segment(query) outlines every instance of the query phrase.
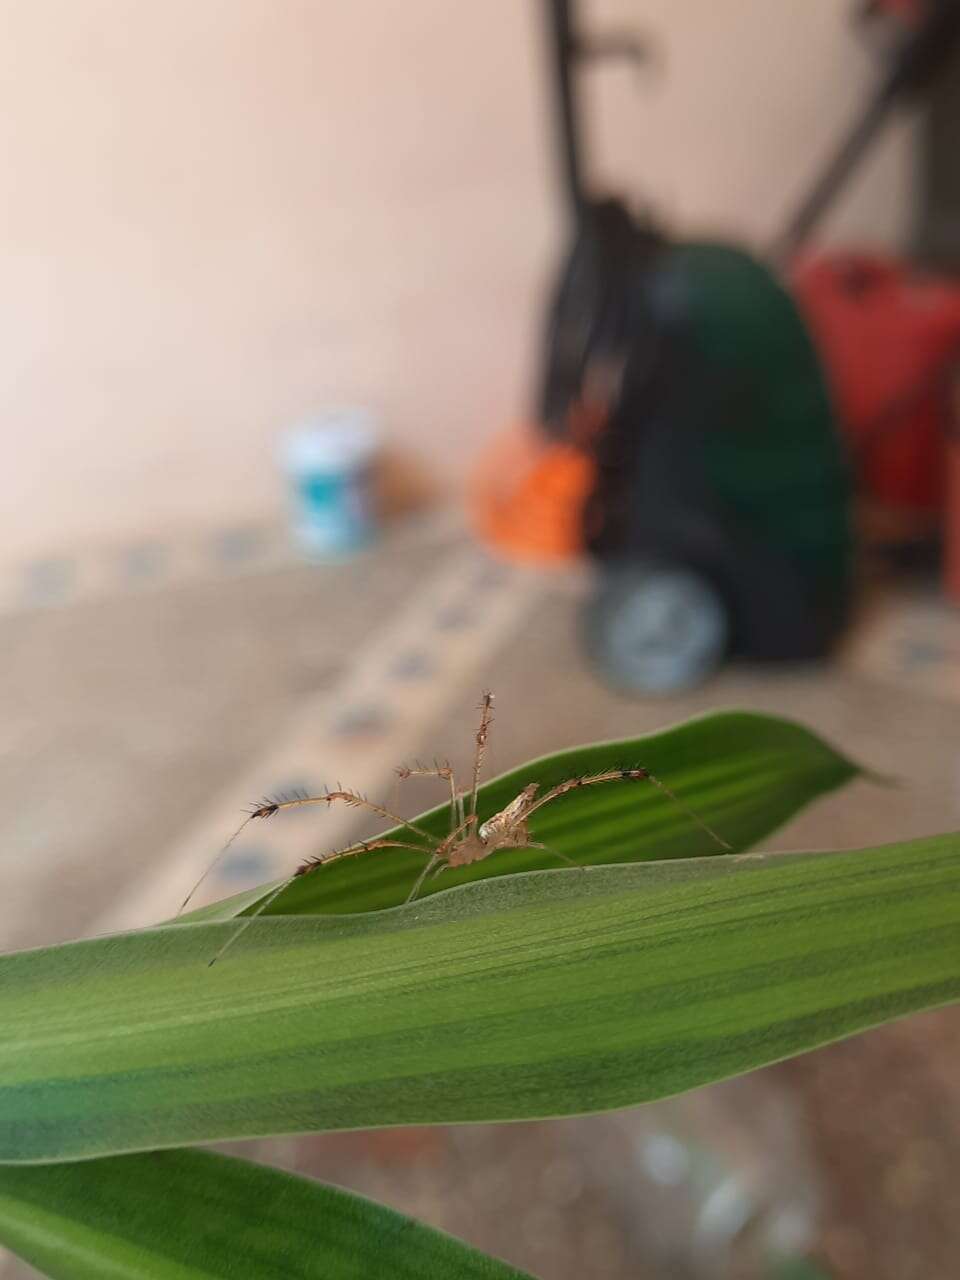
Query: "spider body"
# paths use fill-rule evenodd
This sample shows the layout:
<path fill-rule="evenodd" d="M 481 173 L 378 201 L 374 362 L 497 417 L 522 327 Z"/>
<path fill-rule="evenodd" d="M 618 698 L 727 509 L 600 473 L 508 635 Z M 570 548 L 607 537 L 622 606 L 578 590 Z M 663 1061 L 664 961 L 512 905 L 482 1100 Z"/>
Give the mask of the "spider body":
<path fill-rule="evenodd" d="M 501 849 L 526 847 L 531 843 L 527 819 L 531 803 L 539 789 L 539 784 L 533 783 L 525 787 L 521 793 L 502 810 L 469 832 L 448 851 L 446 859 L 449 866 L 464 866 L 480 860 Z"/>

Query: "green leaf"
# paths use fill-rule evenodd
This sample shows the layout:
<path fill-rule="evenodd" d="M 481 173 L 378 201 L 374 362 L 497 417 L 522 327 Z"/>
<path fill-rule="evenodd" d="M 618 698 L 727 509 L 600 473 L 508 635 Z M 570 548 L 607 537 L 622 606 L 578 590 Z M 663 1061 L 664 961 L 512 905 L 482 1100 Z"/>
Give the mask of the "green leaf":
<path fill-rule="evenodd" d="M 247 1162 L 204 1152 L 170 1151 L 49 1167 L 0 1167 L 0 1240 L 54 1280 L 246 1280 L 364 1280 L 377 1275 L 413 1280 L 522 1280 L 523 1274 L 407 1217 L 356 1195 Z"/>
<path fill-rule="evenodd" d="M 563 780 L 595 774 L 616 766 L 644 766 L 667 785 L 737 852 L 767 836 L 813 799 L 850 781 L 862 771 L 801 725 L 770 715 L 733 711 L 700 716 L 670 729 L 634 739 L 575 748 L 543 757 L 490 781 L 481 789 L 479 811 L 482 820 L 503 808 L 530 782 L 539 782 L 542 793 Z M 602 784 L 570 793 L 537 813 L 531 825 L 535 839 L 586 866 L 705 856 L 726 852 L 677 805 L 647 781 Z M 377 910 L 404 903 L 426 859 L 400 848 L 329 863 L 322 871 L 294 880 L 264 914 L 341 914 Z M 423 896 L 465 883 L 516 872 L 555 868 L 563 862 L 547 851 L 508 849 L 472 866 L 450 870 L 424 887 Z M 265 886 L 185 916 L 181 920 L 223 919 L 251 910 L 273 886 Z M 449 832 L 449 805 L 441 805 L 414 821 L 438 838 Z M 407 840 L 411 834 L 395 828 L 390 834 Z M 318 840 L 322 838 L 322 816 L 318 815 Z"/>
<path fill-rule="evenodd" d="M 206 966 L 235 925 L 231 922 L 171 926 L 12 955 L 0 961 L 0 1160 L 55 1161 L 219 1139 L 319 1129 L 546 1117 L 633 1105 L 729 1077 L 909 1012 L 952 1001 L 960 994 L 960 836 L 952 835 L 856 852 L 758 855 L 534 873 L 465 886 L 406 907 L 367 916 L 260 917 L 217 966 Z"/>

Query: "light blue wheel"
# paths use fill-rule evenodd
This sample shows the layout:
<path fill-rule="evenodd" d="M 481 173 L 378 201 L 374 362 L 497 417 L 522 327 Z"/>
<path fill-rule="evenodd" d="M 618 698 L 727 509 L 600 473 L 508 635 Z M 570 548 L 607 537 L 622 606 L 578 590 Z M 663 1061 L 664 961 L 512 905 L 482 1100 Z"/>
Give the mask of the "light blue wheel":
<path fill-rule="evenodd" d="M 606 572 L 587 616 L 588 651 L 608 682 L 619 688 L 642 693 L 663 694 L 683 690 L 703 682 L 721 662 L 728 647 L 730 626 L 725 602 L 711 582 L 695 570 L 683 566 L 651 563 L 614 569 Z"/>

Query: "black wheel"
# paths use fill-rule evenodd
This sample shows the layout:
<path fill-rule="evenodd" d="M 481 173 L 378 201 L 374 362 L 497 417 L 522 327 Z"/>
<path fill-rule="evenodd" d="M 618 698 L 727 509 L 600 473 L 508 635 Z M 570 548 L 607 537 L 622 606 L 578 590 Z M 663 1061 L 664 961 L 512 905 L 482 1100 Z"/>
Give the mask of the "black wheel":
<path fill-rule="evenodd" d="M 730 622 L 725 602 L 716 588 L 703 574 L 679 564 L 643 563 L 606 571 L 586 615 L 587 649 L 608 682 L 619 688 L 646 693 L 668 693 L 689 688 L 704 681 L 722 660 L 729 644 Z"/>

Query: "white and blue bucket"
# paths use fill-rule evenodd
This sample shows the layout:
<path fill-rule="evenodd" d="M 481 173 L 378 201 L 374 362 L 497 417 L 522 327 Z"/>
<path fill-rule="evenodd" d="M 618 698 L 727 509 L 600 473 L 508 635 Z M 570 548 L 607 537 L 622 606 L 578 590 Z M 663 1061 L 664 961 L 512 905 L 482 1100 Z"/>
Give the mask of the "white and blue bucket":
<path fill-rule="evenodd" d="M 280 459 L 287 480 L 295 541 L 305 555 L 319 559 L 343 557 L 367 547 L 376 537 L 378 523 L 374 488 L 375 466 L 383 437 L 378 420 L 369 409 L 343 406 L 318 413 L 288 431 L 281 440 Z"/>

